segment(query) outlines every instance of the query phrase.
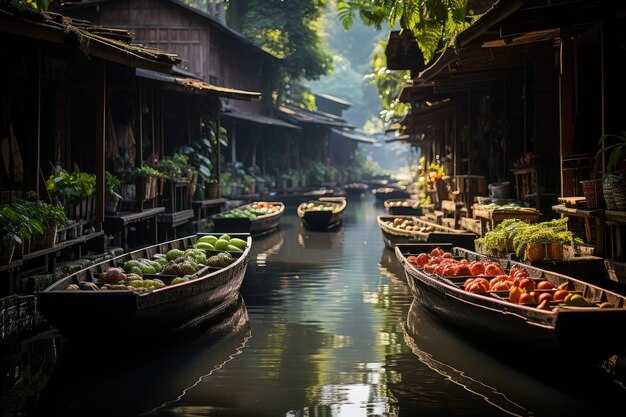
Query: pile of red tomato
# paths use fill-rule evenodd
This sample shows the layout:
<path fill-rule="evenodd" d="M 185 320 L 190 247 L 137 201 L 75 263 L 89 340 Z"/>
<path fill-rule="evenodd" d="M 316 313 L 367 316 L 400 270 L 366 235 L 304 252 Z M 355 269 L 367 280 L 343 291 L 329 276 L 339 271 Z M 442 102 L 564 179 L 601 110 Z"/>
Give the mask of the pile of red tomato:
<path fill-rule="evenodd" d="M 501 292 L 508 292 L 509 301 L 517 304 L 530 305 L 538 305 L 537 308 L 549 310 L 551 301 L 562 301 L 568 293 L 567 282 L 557 288 L 549 281 L 541 281 L 537 284 L 523 267 L 513 267 L 507 275 L 497 262 L 477 261 L 470 262 L 466 259 L 456 260 L 451 253 L 444 252 L 441 248 L 434 248 L 430 254 L 424 253 L 417 256 L 407 256 L 407 261 L 415 266 L 422 267 L 424 272 L 430 274 L 436 274 L 443 277 L 452 277 L 469 276 L 464 285 L 464 290 L 474 293 Z"/>

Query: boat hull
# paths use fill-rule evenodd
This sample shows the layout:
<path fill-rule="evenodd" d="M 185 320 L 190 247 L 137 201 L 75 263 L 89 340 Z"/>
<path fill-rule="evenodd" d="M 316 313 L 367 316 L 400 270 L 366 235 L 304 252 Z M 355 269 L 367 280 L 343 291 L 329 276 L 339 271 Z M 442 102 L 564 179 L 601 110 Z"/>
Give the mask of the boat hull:
<path fill-rule="evenodd" d="M 231 303 L 237 298 L 248 265 L 250 248 L 248 247 L 233 264 L 221 269 L 209 268 L 203 276 L 185 283 L 166 287 L 141 295 L 128 291 L 63 291 L 66 286 L 81 280 L 89 280 L 91 275 L 102 270 L 107 266 L 120 264 L 131 258 L 130 254 L 123 255 L 111 261 L 91 267 L 63 279 L 37 295 L 38 308 L 47 321 L 68 338 L 127 338 L 157 336 L 176 331 L 192 326 L 200 320 L 209 319 L 221 311 L 223 305 Z M 183 243 L 182 247 L 191 247 L 191 240 L 188 245 Z"/>
<path fill-rule="evenodd" d="M 393 220 L 394 216 L 379 216 L 378 222 L 382 235 L 384 243 L 388 248 L 393 249 L 399 244 L 422 243 L 450 243 L 454 246 L 463 248 L 474 251 L 475 245 L 476 234 L 454 229 L 420 220 L 419 221 L 422 225 L 431 227 L 435 230 L 432 232 L 407 232 L 392 230 L 384 226 L 383 221 L 389 220 Z"/>
<path fill-rule="evenodd" d="M 409 245 L 396 248 L 396 254 L 404 268 L 408 284 L 418 304 L 438 318 L 481 337 L 511 346 L 525 346 L 584 357 L 590 360 L 600 360 L 614 354 L 623 352 L 626 347 L 626 338 L 621 330 L 626 324 L 626 309 L 622 308 L 607 310 L 578 308 L 556 313 L 494 299 L 488 295 L 474 294 L 457 287 L 443 279 L 434 277 L 425 273 L 406 262 L 401 252 L 409 247 L 412 254 L 417 254 L 420 250 L 413 250 L 420 245 Z M 533 277 L 542 271 L 528 271 Z M 425 250 L 430 250 L 434 245 L 425 245 Z"/>
<path fill-rule="evenodd" d="M 273 202 L 272 204 L 282 206 L 279 212 L 274 214 L 258 217 L 253 219 L 244 217 L 238 218 L 231 218 L 221 217 L 218 215 L 212 217 L 213 227 L 213 231 L 219 233 L 248 233 L 252 235 L 260 235 L 272 232 L 278 228 L 284 209 L 283 203 Z"/>
<path fill-rule="evenodd" d="M 322 231 L 331 230 L 341 225 L 343 221 L 343 213 L 347 205 L 346 199 L 343 197 L 330 197 L 326 198 L 321 198 L 318 200 L 300 204 L 297 209 L 297 213 L 301 220 L 303 226 L 309 230 L 318 231 Z M 310 203 L 333 207 L 333 211 L 307 211 L 305 206 Z"/>

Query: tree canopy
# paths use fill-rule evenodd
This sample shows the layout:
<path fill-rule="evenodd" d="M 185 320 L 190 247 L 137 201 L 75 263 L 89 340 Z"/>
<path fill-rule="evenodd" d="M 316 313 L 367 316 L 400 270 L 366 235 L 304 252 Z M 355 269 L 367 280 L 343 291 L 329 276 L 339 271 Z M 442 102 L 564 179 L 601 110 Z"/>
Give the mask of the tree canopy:
<path fill-rule="evenodd" d="M 230 2 L 228 7 L 229 23 L 264 50 L 283 60 L 279 72 L 277 99 L 281 101 L 292 101 L 309 104 L 312 97 L 302 83 L 303 80 L 314 80 L 332 71 L 334 58 L 321 34 L 318 23 L 328 0 L 239 0 Z"/>
<path fill-rule="evenodd" d="M 468 19 L 467 0 L 356 0 L 352 1 L 339 1 L 338 4 L 340 21 L 346 30 L 351 27 L 357 14 L 365 24 L 381 29 L 384 23 L 388 23 L 391 28 L 398 26 L 412 31 L 426 62 L 432 60 L 437 50 L 453 41 L 457 34 L 469 25 Z"/>

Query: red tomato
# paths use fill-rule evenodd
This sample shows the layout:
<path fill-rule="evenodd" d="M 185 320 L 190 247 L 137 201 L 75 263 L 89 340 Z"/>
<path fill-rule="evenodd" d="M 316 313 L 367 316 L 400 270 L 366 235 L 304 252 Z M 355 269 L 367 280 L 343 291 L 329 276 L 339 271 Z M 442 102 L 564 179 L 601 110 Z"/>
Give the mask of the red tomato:
<path fill-rule="evenodd" d="M 482 283 L 478 282 L 475 282 L 471 284 L 468 291 L 474 293 L 483 293 L 487 292 L 487 286 Z"/>
<path fill-rule="evenodd" d="M 526 305 L 527 304 L 535 304 L 536 302 L 535 298 L 530 294 L 528 293 L 522 293 L 519 297 L 518 303 Z"/>
<path fill-rule="evenodd" d="M 512 287 L 512 283 L 507 280 L 503 280 L 505 281 L 500 281 L 496 283 L 495 284 L 491 289 L 491 290 L 496 291 L 507 291 Z"/>
<path fill-rule="evenodd" d="M 503 272 L 499 266 L 495 264 L 489 264 L 485 269 L 484 274 L 488 276 L 494 276 L 501 275 L 504 273 Z"/>
<path fill-rule="evenodd" d="M 554 286 L 551 282 L 547 281 L 542 281 L 537 284 L 537 289 L 553 289 L 554 287 Z"/>
<path fill-rule="evenodd" d="M 464 285 L 464 289 L 467 290 L 468 290 L 469 286 L 472 284 L 475 279 L 473 278 L 469 278 L 465 281 Z"/>
<path fill-rule="evenodd" d="M 484 273 L 485 272 L 485 268 L 483 264 L 480 262 L 475 262 L 477 261 L 470 263 L 470 270 L 472 275 L 479 275 Z"/>
<path fill-rule="evenodd" d="M 430 260 L 430 256 L 427 254 L 423 253 L 417 256 L 417 262 L 419 266 L 423 266 Z"/>
<path fill-rule="evenodd" d="M 522 279 L 519 284 L 519 287 L 523 289 L 528 292 L 535 290 L 535 285 L 534 281 L 530 278 L 526 278 Z"/>
<path fill-rule="evenodd" d="M 448 265 L 444 267 L 442 276 L 453 276 L 457 275 L 458 269 L 459 268 L 455 265 Z"/>
<path fill-rule="evenodd" d="M 432 250 L 431 253 L 432 256 L 441 256 L 445 253 L 444 252 L 443 250 L 439 248 L 436 248 Z"/>
<path fill-rule="evenodd" d="M 454 258 L 452 254 L 447 252 L 442 255 L 443 258 L 452 259 Z"/>
<path fill-rule="evenodd" d="M 467 266 L 469 265 L 462 264 L 458 266 L 458 269 L 456 275 L 459 276 L 463 276 L 472 275 L 469 267 Z"/>
<path fill-rule="evenodd" d="M 435 265 L 427 264 L 424 267 L 424 272 L 431 274 L 435 273 L 436 267 Z"/>
<path fill-rule="evenodd" d="M 541 293 L 538 298 L 537 301 L 540 303 L 544 301 L 545 300 L 551 301 L 553 298 L 552 294 L 550 293 Z"/>
<path fill-rule="evenodd" d="M 569 293 L 569 291 L 560 289 L 556 291 L 553 296 L 553 300 L 558 301 L 563 301 L 565 298 Z"/>
<path fill-rule="evenodd" d="M 416 265 L 418 264 L 417 259 L 418 258 L 414 256 L 410 256 L 406 258 L 407 262 L 412 263 L 410 264 Z"/>

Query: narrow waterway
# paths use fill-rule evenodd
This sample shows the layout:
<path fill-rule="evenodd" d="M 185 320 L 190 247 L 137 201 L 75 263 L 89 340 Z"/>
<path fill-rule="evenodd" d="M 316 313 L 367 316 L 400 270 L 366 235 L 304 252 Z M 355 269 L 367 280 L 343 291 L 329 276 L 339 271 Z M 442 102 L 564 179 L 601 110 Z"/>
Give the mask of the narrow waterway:
<path fill-rule="evenodd" d="M 623 415 L 626 393 L 622 384 L 602 370 L 579 372 L 576 363 L 562 364 L 559 357 L 544 359 L 541 352 L 529 352 L 521 367 L 516 359 L 501 351 L 498 360 L 453 329 L 435 320 L 415 304 L 391 251 L 384 248 L 375 217 L 384 211 L 369 197 L 349 203 L 343 226 L 334 232 L 309 232 L 302 228 L 293 207 L 288 208 L 277 232 L 255 240 L 253 254 L 242 289 L 242 299 L 224 314 L 220 322 L 178 340 L 166 340 L 149 347 L 122 346 L 108 353 L 67 345 L 58 338 L 45 338 L 31 345 L 39 346 L 33 366 L 45 364 L 24 414 L 71 416 L 124 416 L 129 415 L 164 416 L 374 416 Z M 529 365 L 528 357 L 542 358 L 535 369 Z M 51 379 L 41 382 L 48 373 Z"/>

